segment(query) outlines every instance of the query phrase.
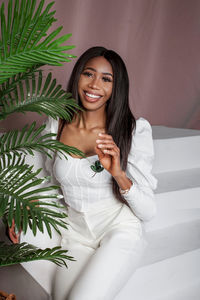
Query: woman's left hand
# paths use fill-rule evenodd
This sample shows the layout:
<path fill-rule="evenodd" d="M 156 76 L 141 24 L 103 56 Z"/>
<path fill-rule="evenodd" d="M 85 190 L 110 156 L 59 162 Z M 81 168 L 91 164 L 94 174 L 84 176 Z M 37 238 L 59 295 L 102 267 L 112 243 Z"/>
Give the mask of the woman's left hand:
<path fill-rule="evenodd" d="M 99 137 L 96 141 L 97 145 L 95 148 L 95 150 L 99 158 L 99 160 L 101 164 L 113 177 L 118 176 L 122 173 L 122 170 L 120 164 L 120 150 L 117 146 L 113 140 L 112 136 L 104 133 L 99 133 Z"/>

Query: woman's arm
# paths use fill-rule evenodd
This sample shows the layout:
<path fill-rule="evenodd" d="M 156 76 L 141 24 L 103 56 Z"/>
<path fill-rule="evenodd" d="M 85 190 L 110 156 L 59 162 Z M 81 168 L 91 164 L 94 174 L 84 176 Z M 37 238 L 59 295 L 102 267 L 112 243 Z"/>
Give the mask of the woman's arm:
<path fill-rule="evenodd" d="M 149 122 L 143 118 L 139 118 L 136 122 L 136 129 L 133 135 L 132 139 L 132 143 L 130 151 L 128 158 L 128 162 L 126 172 L 126 176 L 133 182 L 128 192 L 123 195 L 124 198 L 127 202 L 132 210 L 140 219 L 144 221 L 148 221 L 154 217 L 156 213 L 156 205 L 155 201 L 154 192 L 157 186 L 157 179 L 153 176 L 152 172 L 152 168 L 154 159 L 154 148 L 152 134 L 152 130 L 151 126 Z"/>
<path fill-rule="evenodd" d="M 130 190 L 131 187 L 133 183 L 132 182 L 130 179 L 130 178 L 127 177 L 125 172 L 123 170 L 120 175 L 114 176 L 114 178 L 118 185 L 121 191 L 126 191 Z"/>
<path fill-rule="evenodd" d="M 156 207 L 153 190 L 157 187 L 157 179 L 152 174 L 152 166 L 154 155 L 154 151 L 151 126 L 148 121 L 143 118 L 141 118 L 136 121 L 136 129 L 133 134 L 131 148 L 128 157 L 128 162 L 126 172 L 122 171 L 120 165 L 120 151 L 110 135 L 105 134 L 101 134 L 100 138 L 97 142 L 96 152 L 102 165 L 115 179 L 119 186 L 121 192 L 124 198 L 127 202 L 135 215 L 139 217 L 141 220 L 146 221 L 150 220 L 156 213 Z"/>

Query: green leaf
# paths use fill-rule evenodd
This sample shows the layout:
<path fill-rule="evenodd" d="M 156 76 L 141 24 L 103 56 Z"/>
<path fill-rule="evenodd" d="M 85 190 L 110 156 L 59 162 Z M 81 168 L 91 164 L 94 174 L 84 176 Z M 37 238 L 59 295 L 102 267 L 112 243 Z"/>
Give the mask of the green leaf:
<path fill-rule="evenodd" d="M 75 47 L 70 45 L 61 45 L 68 40 L 71 34 L 64 35 L 58 38 L 57 37 L 63 27 L 56 28 L 53 32 L 49 33 L 49 29 L 56 20 L 54 17 L 55 11 L 50 11 L 53 4 L 53 2 L 50 3 L 44 8 L 44 0 L 40 1 L 37 9 L 34 14 L 34 10 L 36 5 L 36 0 L 21 0 L 20 5 L 18 0 L 16 0 L 15 5 L 13 10 L 12 1 L 9 1 L 7 14 L 4 10 L 4 2 L 1 7 L 1 34 L 2 36 L 0 42 L 0 84 L 6 81 L 8 78 L 21 72 L 25 72 L 30 68 L 34 68 L 36 64 L 41 65 L 47 64 L 54 65 L 63 65 L 60 63 L 69 61 L 69 58 L 74 58 L 74 56 L 65 52 Z"/>
<path fill-rule="evenodd" d="M 57 199 L 57 194 L 51 194 L 47 192 L 55 189 L 58 186 L 38 187 L 38 183 L 40 186 L 44 178 L 40 179 L 36 177 L 40 170 L 33 172 L 32 170 L 32 166 L 27 167 L 22 158 L 21 161 L 12 159 L 9 165 L 0 170 L 0 217 L 7 216 L 8 224 L 11 228 L 13 218 L 15 221 L 16 226 L 19 232 L 22 223 L 23 230 L 25 233 L 29 225 L 35 235 L 38 229 L 43 231 L 43 224 L 46 228 L 51 237 L 51 226 L 55 227 L 60 226 L 66 227 L 66 222 L 62 220 L 62 226 L 61 224 L 60 220 L 66 217 L 64 213 L 53 209 L 53 208 L 58 207 L 55 202 L 51 201 L 51 202 L 42 201 L 33 202 L 33 200 L 42 199 L 47 199 L 51 198 Z M 17 164 L 13 165 L 13 160 Z M 38 217 L 39 216 L 40 220 L 38 223 Z M 33 188 L 31 192 L 29 188 Z M 40 193 L 47 193 L 46 195 Z"/>
<path fill-rule="evenodd" d="M 76 56 L 67 52 L 75 47 L 65 44 L 71 34 L 63 35 L 59 37 L 62 27 L 51 30 L 51 26 L 55 21 L 55 11 L 51 10 L 54 1 L 46 5 L 44 0 L 8 0 L 6 12 L 4 2 L 0 9 L 1 24 L 0 49 L 0 120 L 6 119 L 10 114 L 18 112 L 23 113 L 30 111 L 48 115 L 55 119 L 60 118 L 71 121 L 72 116 L 82 110 L 75 100 L 71 98 L 71 94 L 65 92 L 52 76 L 51 72 L 45 79 L 40 68 L 46 64 L 60 66 Z M 38 178 L 41 169 L 36 170 L 24 161 L 27 154 L 34 155 L 34 150 L 50 157 L 56 153 L 66 158 L 66 154 L 73 154 L 85 157 L 83 153 L 76 148 L 67 146 L 56 140 L 56 134 L 43 134 L 46 125 L 38 127 L 34 121 L 30 126 L 26 125 L 21 131 L 17 130 L 6 132 L 0 137 L 0 215 L 10 227 L 15 223 L 15 230 L 26 232 L 29 226 L 35 236 L 38 231 L 42 232 L 46 229 L 51 238 L 53 228 L 60 234 L 60 227 L 67 229 L 66 215 L 58 201 L 60 197 L 56 191 L 58 187 L 54 185 L 43 185 L 46 177 Z M 65 259 L 72 259 L 59 247 L 43 250 L 27 244 L 9 245 L 0 243 L 0 266 L 41 259 L 47 259 L 59 265 L 66 265 Z"/>
<path fill-rule="evenodd" d="M 83 152 L 74 147 L 68 146 L 56 140 L 55 139 L 56 134 L 42 134 L 46 126 L 45 124 L 40 126 L 36 131 L 35 128 L 36 124 L 34 121 L 29 128 L 26 124 L 21 132 L 17 130 L 8 132 L 4 134 L 4 135 L 0 137 L 0 164 L 2 159 L 4 159 L 13 153 L 15 154 L 15 158 L 23 152 L 26 154 L 33 154 L 32 150 L 42 152 L 40 153 L 47 154 L 51 158 L 53 153 L 59 153 L 66 157 L 65 153 L 66 154 L 73 154 L 78 155 L 84 157 Z M 5 164 L 4 167 L 5 169 Z"/>
<path fill-rule="evenodd" d="M 20 75 L 12 77 L 12 83 L 10 88 L 9 85 L 9 81 L 2 89 L 2 97 L 0 100 L 0 104 L 2 107 L 0 119 L 5 119 L 9 115 L 13 113 L 19 112 L 34 111 L 41 114 L 42 113 L 50 114 L 51 116 L 55 118 L 58 116 L 67 120 L 71 121 L 71 115 L 79 110 L 82 110 L 78 105 L 75 100 L 71 98 L 71 94 L 66 92 L 62 89 L 60 85 L 56 85 L 56 79 L 52 79 L 51 73 L 49 73 L 46 79 L 43 84 L 42 72 L 41 71 L 28 74 Z"/>
<path fill-rule="evenodd" d="M 33 261 L 40 260 L 47 260 L 52 262 L 59 266 L 63 266 L 67 267 L 67 265 L 66 260 L 75 261 L 75 260 L 72 256 L 68 256 L 67 254 L 68 250 L 64 250 L 60 247 L 49 248 L 45 249 L 40 249 L 30 244 L 26 243 L 8 245 L 4 242 L 0 242 L 0 266 L 2 267 L 20 263 Z"/>

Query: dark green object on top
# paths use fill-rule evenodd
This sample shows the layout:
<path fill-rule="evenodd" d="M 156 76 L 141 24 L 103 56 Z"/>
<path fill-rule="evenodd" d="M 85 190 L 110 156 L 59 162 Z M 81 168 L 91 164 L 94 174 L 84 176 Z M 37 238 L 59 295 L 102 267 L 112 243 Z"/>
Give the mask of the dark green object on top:
<path fill-rule="evenodd" d="M 95 161 L 94 165 L 91 165 L 90 168 L 95 172 L 93 176 L 92 177 L 96 175 L 96 173 L 99 173 L 103 171 L 104 169 L 104 167 L 102 167 L 100 161 L 98 160 L 96 161 Z"/>

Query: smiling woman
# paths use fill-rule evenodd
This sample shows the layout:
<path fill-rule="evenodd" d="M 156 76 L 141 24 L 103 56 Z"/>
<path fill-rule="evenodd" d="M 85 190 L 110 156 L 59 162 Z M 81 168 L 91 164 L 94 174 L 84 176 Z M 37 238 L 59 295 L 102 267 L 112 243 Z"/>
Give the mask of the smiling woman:
<path fill-rule="evenodd" d="M 130 110 L 128 97 L 129 87 L 127 70 L 122 59 L 116 52 L 100 47 L 93 47 L 86 51 L 79 59 L 74 68 L 69 82 L 68 89 L 81 107 L 79 114 L 74 114 L 70 123 L 63 119 L 58 122 L 51 118 L 47 120 L 47 132 L 57 133 L 57 139 L 65 144 L 79 148 L 84 153 L 85 157 L 68 155 L 68 159 L 64 160 L 56 156 L 53 165 L 51 160 L 46 160 L 46 167 L 60 184 L 67 207 L 67 216 L 68 230 L 62 230 L 61 243 L 62 247 L 68 249 L 70 255 L 74 256 L 77 262 L 68 262 L 68 269 L 56 268 L 54 287 L 54 300 L 112 300 L 123 286 L 135 270 L 142 256 L 147 243 L 143 236 L 142 221 L 148 221 L 155 215 L 156 209 L 153 192 L 158 182 L 151 172 L 154 153 L 151 126 L 147 120 L 140 118 L 136 121 Z"/>
<path fill-rule="evenodd" d="M 84 108 L 87 108 L 86 104 L 87 102 L 92 103 L 96 103 L 96 106 L 91 106 L 91 109 L 103 109 L 107 102 L 110 98 L 112 93 L 113 81 L 113 73 L 111 65 L 104 57 L 100 56 L 89 60 L 86 64 L 84 69 L 80 77 L 78 85 L 78 91 L 81 102 Z"/>

